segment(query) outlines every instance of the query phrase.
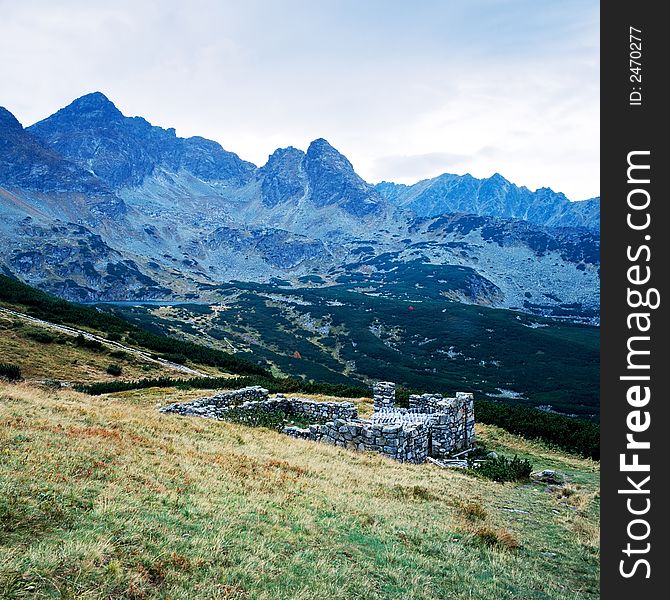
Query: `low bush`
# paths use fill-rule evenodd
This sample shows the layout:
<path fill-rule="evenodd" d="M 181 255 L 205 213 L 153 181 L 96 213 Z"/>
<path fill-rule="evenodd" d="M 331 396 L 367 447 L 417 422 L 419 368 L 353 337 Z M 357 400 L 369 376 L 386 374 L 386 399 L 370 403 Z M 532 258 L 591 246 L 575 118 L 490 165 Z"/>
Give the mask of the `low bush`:
<path fill-rule="evenodd" d="M 31 339 L 40 343 L 49 344 L 56 341 L 56 337 L 48 332 L 40 330 L 29 330 L 26 332 L 26 336 Z"/>
<path fill-rule="evenodd" d="M 14 364 L 6 363 L 0 363 L 0 378 L 6 379 L 10 381 L 17 381 L 22 378 L 21 373 L 20 367 Z"/>
<path fill-rule="evenodd" d="M 97 340 L 88 338 L 81 334 L 79 334 L 75 339 L 75 344 L 80 347 L 89 349 L 97 351 L 103 351 L 103 346 L 101 342 Z"/>
<path fill-rule="evenodd" d="M 107 373 L 113 376 L 120 376 L 122 372 L 122 368 L 117 364 L 110 364 L 106 369 Z"/>
<path fill-rule="evenodd" d="M 156 358 L 161 358 L 170 362 L 183 365 L 187 362 L 188 358 L 184 354 L 176 353 L 165 353 L 161 355 L 151 355 Z"/>
<path fill-rule="evenodd" d="M 502 456 L 487 459 L 483 462 L 478 464 L 472 463 L 470 469 L 479 475 L 497 482 L 512 482 L 525 480 L 529 478 L 533 468 L 532 464 L 527 459 L 521 459 L 515 455 L 512 459 Z"/>
<path fill-rule="evenodd" d="M 370 397 L 372 392 L 368 389 L 340 384 L 308 382 L 295 378 L 256 377 L 249 376 L 231 378 L 201 377 L 189 379 L 182 379 L 167 377 L 151 378 L 129 381 L 118 381 L 98 382 L 90 384 L 81 384 L 75 387 L 79 391 L 93 395 L 156 387 L 176 387 L 180 389 L 237 389 L 243 387 L 258 385 L 267 389 L 272 393 L 292 393 L 321 394 L 336 397 Z"/>
<path fill-rule="evenodd" d="M 477 421 L 498 426 L 514 434 L 523 436 L 528 439 L 538 439 L 555 445 L 563 450 L 596 460 L 600 458 L 600 429 L 598 423 L 584 419 L 557 414 L 547 413 L 537 409 L 525 406 L 513 405 L 480 399 L 476 399 L 475 404 L 475 413 Z"/>

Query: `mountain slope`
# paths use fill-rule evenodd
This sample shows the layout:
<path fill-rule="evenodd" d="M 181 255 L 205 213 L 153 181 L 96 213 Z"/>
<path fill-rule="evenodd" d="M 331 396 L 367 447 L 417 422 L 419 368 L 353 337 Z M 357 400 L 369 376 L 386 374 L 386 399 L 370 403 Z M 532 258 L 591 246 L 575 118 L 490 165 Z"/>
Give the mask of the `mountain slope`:
<path fill-rule="evenodd" d="M 305 152 L 292 147 L 276 150 L 259 169 L 206 138 L 178 138 L 174 129 L 157 128 L 140 117 L 125 117 L 106 96 L 97 92 L 78 99 L 25 131 L 7 110 L 0 113 L 0 234 L 7 243 L 0 249 L 0 268 L 66 297 L 81 300 L 116 300 L 150 298 L 216 299 L 207 296 L 208 285 L 235 280 L 266 283 L 279 280 L 292 286 L 348 284 L 363 294 L 372 290 L 395 297 L 431 297 L 592 319 L 598 304 L 597 220 L 599 200 L 571 203 L 562 195 L 545 189 L 534 192 L 512 185 L 499 175 L 480 181 L 468 176 L 445 175 L 410 186 L 385 183 L 371 186 L 358 175 L 347 158 L 322 138 L 312 142 Z"/>
<path fill-rule="evenodd" d="M 6 536 L 0 550 L 0 583 L 16 597 L 74 596 L 124 598 L 153 597 L 202 599 L 221 598 L 365 598 L 371 600 L 513 598 L 563 599 L 584 600 L 598 596 L 598 464 L 530 443 L 492 427 L 478 427 L 476 436 L 499 454 L 529 458 L 537 470 L 550 469 L 570 473 L 569 486 L 501 484 L 430 465 L 417 467 L 322 444 L 290 439 L 278 432 L 204 419 L 183 418 L 159 414 L 155 405 L 193 398 L 176 390 L 146 390 L 97 398 L 71 392 L 0 384 L 3 454 L 0 464 L 1 505 Z"/>
<path fill-rule="evenodd" d="M 124 204 L 100 178 L 73 162 L 68 160 L 57 151 L 45 147 L 35 137 L 25 130 L 14 116 L 4 108 L 0 107 L 0 186 L 12 192 L 12 196 L 5 194 L 5 200 L 12 199 L 16 209 L 22 210 L 24 204 L 23 197 L 25 193 L 51 195 L 51 200 L 41 197 L 43 204 L 40 208 L 40 199 L 33 203 L 36 210 L 42 208 L 53 215 L 60 216 L 68 214 L 68 202 L 75 197 L 85 197 L 87 201 L 80 217 L 98 215 L 117 218 L 125 214 L 126 208 Z"/>
<path fill-rule="evenodd" d="M 241 160 L 236 154 L 225 151 L 218 143 L 199 137 L 185 139 L 176 137 L 174 129 L 163 129 L 152 125 L 140 117 L 126 117 L 102 93 L 96 92 L 82 97 L 49 117 L 31 126 L 28 130 L 46 146 L 80 165 L 85 166 L 115 189 L 138 186 L 150 175 L 160 169 L 177 173 L 182 170 L 206 181 L 231 181 L 237 183 L 248 181 L 255 168 L 253 164 Z"/>
<path fill-rule="evenodd" d="M 563 194 L 555 192 L 548 188 L 541 188 L 533 192 L 524 187 L 518 187 L 497 173 L 487 179 L 477 179 L 468 174 L 462 176 L 446 174 L 408 186 L 384 182 L 375 186 L 380 193 L 396 205 L 411 211 L 418 217 L 431 217 L 449 213 L 465 213 L 478 215 L 526 220 L 537 225 L 550 226 L 578 226 L 599 232 L 599 198 L 571 203 Z"/>

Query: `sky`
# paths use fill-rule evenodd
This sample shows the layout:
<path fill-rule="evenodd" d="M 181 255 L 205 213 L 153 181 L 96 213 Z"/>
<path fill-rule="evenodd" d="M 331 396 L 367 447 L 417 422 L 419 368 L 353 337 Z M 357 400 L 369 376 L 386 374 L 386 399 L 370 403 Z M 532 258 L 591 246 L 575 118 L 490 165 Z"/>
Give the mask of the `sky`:
<path fill-rule="evenodd" d="M 176 128 L 178 136 L 202 135 L 260 166 L 276 148 L 290 146 L 306 149 L 312 139 L 323 137 L 349 158 L 360 176 L 372 183 L 384 180 L 408 184 L 446 172 L 486 177 L 496 172 L 527 188 L 550 187 L 576 201 L 599 195 L 599 2 L 595 0 L 269 0 L 95 0 L 0 0 L 3 28 L 0 45 L 0 102 L 26 126 L 44 118 L 87 92 L 102 91 L 127 116 L 141 115 L 155 125 Z"/>

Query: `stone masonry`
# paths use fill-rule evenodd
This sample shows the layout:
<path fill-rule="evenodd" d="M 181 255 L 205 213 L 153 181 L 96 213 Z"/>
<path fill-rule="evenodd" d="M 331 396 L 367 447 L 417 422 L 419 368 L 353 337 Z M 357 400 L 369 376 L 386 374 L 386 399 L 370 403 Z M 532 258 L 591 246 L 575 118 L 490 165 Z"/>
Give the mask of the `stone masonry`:
<path fill-rule="evenodd" d="M 302 429 L 295 427 L 287 427 L 283 431 L 291 436 L 335 445 L 352 450 L 378 452 L 402 462 L 420 463 L 425 461 L 428 449 L 428 429 L 421 423 L 384 425 L 371 423 L 365 420 L 348 420 L 336 419 L 335 421 L 312 425 L 307 429 Z"/>
<path fill-rule="evenodd" d="M 427 457 L 443 458 L 454 452 L 471 447 L 475 440 L 474 398 L 471 393 L 457 392 L 454 398 L 446 398 L 438 394 L 427 394 L 410 396 L 410 409 L 395 408 L 395 384 L 388 382 L 380 382 L 373 387 L 373 416 L 369 419 L 342 420 L 313 425 L 306 429 L 287 427 L 284 432 L 294 437 L 334 444 L 345 448 L 379 452 L 400 461 L 418 463 L 424 462 Z"/>
<path fill-rule="evenodd" d="M 176 403 L 162 407 L 158 410 L 163 413 L 175 413 L 187 416 L 197 416 L 215 419 L 220 418 L 221 414 L 231 407 L 238 406 L 246 402 L 267 400 L 269 395 L 267 390 L 259 386 L 251 386 L 236 390 L 220 392 L 210 397 L 199 398 L 190 402 L 184 403 Z"/>
<path fill-rule="evenodd" d="M 355 405 L 350 402 L 320 402 L 298 397 L 285 397 L 282 393 L 270 398 L 268 390 L 255 386 L 198 399 L 188 403 L 165 406 L 159 411 L 223 420 L 231 409 L 276 412 L 280 411 L 290 417 L 299 417 L 312 422 L 307 428 L 288 426 L 282 431 L 290 436 L 330 444 L 353 450 L 377 452 L 402 462 L 423 463 L 428 457 L 443 458 L 452 453 L 471 447 L 475 439 L 474 401 L 471 393 L 457 392 L 455 397 L 446 398 L 438 394 L 410 395 L 408 409 L 395 407 L 395 383 L 379 381 L 373 388 L 373 414 L 370 419 L 359 419 Z"/>
<path fill-rule="evenodd" d="M 215 419 L 225 419 L 226 413 L 233 408 L 244 410 L 259 410 L 269 412 L 282 412 L 291 417 L 298 417 L 315 422 L 324 422 L 335 419 L 357 419 L 357 407 L 351 402 L 317 402 L 306 398 L 294 397 L 287 398 L 282 394 L 276 394 L 274 398 L 270 398 L 268 390 L 259 386 L 255 386 L 227 392 L 221 392 L 210 397 L 199 398 L 187 403 L 178 403 L 165 406 L 159 409 L 162 413 L 175 413 L 187 416 L 197 416 Z"/>
<path fill-rule="evenodd" d="M 373 385 L 373 399 L 374 403 L 373 407 L 375 412 L 388 408 L 393 408 L 395 404 L 395 384 L 391 382 L 378 382 Z"/>

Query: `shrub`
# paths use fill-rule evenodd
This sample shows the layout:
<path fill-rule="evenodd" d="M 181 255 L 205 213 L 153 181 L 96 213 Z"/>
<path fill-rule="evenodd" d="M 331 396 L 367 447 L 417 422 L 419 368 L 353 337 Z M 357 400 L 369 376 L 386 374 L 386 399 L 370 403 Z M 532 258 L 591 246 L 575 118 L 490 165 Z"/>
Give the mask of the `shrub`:
<path fill-rule="evenodd" d="M 528 479 L 531 474 L 533 467 L 529 460 L 519 458 L 515 455 L 511 460 L 503 456 L 488 459 L 476 466 L 474 462 L 470 468 L 480 475 L 489 479 L 499 482 L 516 481 Z"/>
<path fill-rule="evenodd" d="M 184 354 L 178 353 L 165 353 L 161 355 L 151 355 L 157 358 L 161 358 L 170 362 L 183 365 L 187 362 L 188 358 Z"/>
<path fill-rule="evenodd" d="M 20 367 L 14 364 L 6 363 L 0 363 L 0 378 L 6 379 L 10 381 L 16 381 L 22 379 Z"/>
<path fill-rule="evenodd" d="M 46 344 L 50 344 L 56 340 L 55 336 L 47 332 L 39 330 L 29 330 L 26 334 L 27 337 L 31 339 L 40 343 Z"/>
<path fill-rule="evenodd" d="M 120 376 L 122 372 L 122 368 L 117 364 L 110 364 L 106 369 L 107 373 L 113 376 Z"/>
<path fill-rule="evenodd" d="M 258 385 L 267 389 L 272 393 L 297 393 L 322 394 L 331 396 L 348 398 L 355 397 L 369 397 L 371 393 L 369 389 L 339 384 L 306 382 L 296 378 L 256 377 L 255 376 L 230 378 L 222 377 L 199 377 L 188 379 L 182 379 L 167 377 L 151 378 L 129 381 L 110 381 L 76 385 L 77 391 L 95 395 L 155 387 L 177 387 L 181 389 L 237 389 L 242 387 Z"/>
<path fill-rule="evenodd" d="M 475 404 L 475 413 L 477 421 L 498 426 L 514 434 L 523 436 L 529 439 L 538 439 L 553 444 L 566 451 L 599 460 L 600 454 L 600 429 L 598 423 L 578 418 L 544 412 L 527 406 L 512 405 L 480 399 L 476 399 Z"/>
<path fill-rule="evenodd" d="M 77 346 L 97 351 L 101 351 L 103 348 L 102 344 L 100 341 L 92 339 L 86 337 L 80 334 L 75 338 L 75 343 Z"/>

